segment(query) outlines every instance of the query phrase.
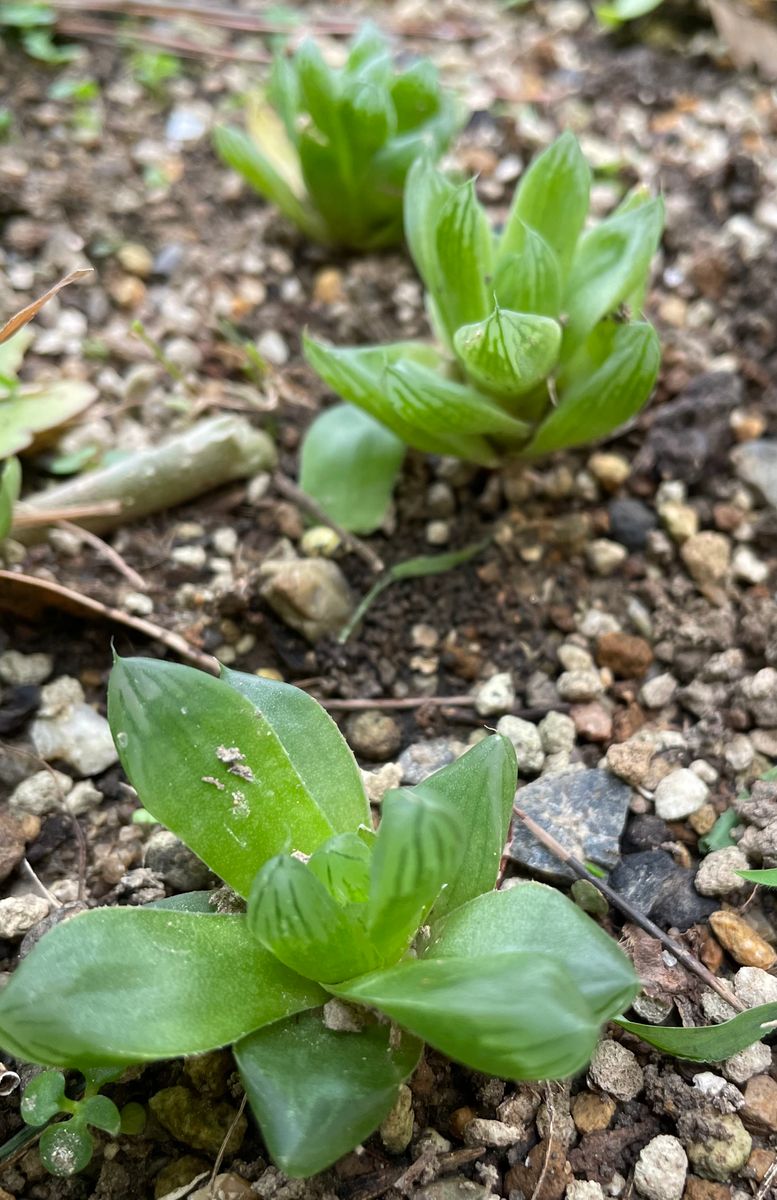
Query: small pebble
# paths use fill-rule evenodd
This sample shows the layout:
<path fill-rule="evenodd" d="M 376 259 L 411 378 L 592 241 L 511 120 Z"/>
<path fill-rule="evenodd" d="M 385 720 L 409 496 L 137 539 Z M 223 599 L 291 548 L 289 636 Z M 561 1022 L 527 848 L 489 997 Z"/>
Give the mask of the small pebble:
<path fill-rule="evenodd" d="M 464 1143 L 471 1146 L 482 1145 L 494 1148 L 507 1148 L 519 1142 L 523 1136 L 523 1131 L 515 1126 L 501 1121 L 482 1118 L 475 1118 L 468 1123 L 464 1130 Z"/>
<path fill-rule="evenodd" d="M 382 1143 L 388 1152 L 392 1154 L 402 1154 L 410 1144 L 412 1138 L 414 1122 L 413 1097 L 411 1090 L 406 1084 L 401 1084 L 394 1105 L 379 1127 L 379 1131 Z"/>
<path fill-rule="evenodd" d="M 628 555 L 626 548 L 618 542 L 603 538 L 598 538 L 588 543 L 585 549 L 586 558 L 591 569 L 597 574 L 603 577 L 609 577 L 622 565 Z"/>
<path fill-rule="evenodd" d="M 770 1070 L 772 1063 L 772 1053 L 771 1048 L 761 1041 L 757 1041 L 723 1062 L 722 1067 L 723 1074 L 734 1084 L 743 1084 L 753 1076 Z"/>
<path fill-rule="evenodd" d="M 43 653 L 35 653 L 27 655 L 15 650 L 8 650 L 0 655 L 0 679 L 3 683 L 13 686 L 41 685 L 51 675 L 53 668 L 53 660 L 50 655 Z"/>
<path fill-rule="evenodd" d="M 347 739 L 351 747 L 358 755 L 373 761 L 386 762 L 398 751 L 401 744 L 401 729 L 395 719 L 388 714 L 375 710 L 368 710 L 361 713 L 356 714 L 349 720 L 347 728 Z"/>
<path fill-rule="evenodd" d="M 675 696 L 679 683 L 671 673 L 664 673 L 655 676 L 645 681 L 640 689 L 639 698 L 642 704 L 649 709 L 660 709 L 671 703 Z"/>
<path fill-rule="evenodd" d="M 680 1200 L 685 1185 L 688 1163 L 688 1159 L 679 1139 L 671 1135 L 661 1134 L 651 1140 L 640 1152 L 634 1171 L 634 1185 L 637 1192 L 648 1200 Z"/>
<path fill-rule="evenodd" d="M 764 1004 L 777 1003 L 777 978 L 760 967 L 745 966 L 736 972 L 733 983 L 735 995 L 749 1008 L 757 1007 Z"/>
<path fill-rule="evenodd" d="M 736 1114 L 717 1114 L 706 1123 L 709 1133 L 705 1128 L 705 1135 L 697 1140 L 687 1142 L 686 1149 L 689 1161 L 696 1174 L 708 1179 L 724 1182 L 741 1169 L 747 1161 L 752 1147 L 752 1138 Z"/>
<path fill-rule="evenodd" d="M 0 899 L 0 939 L 16 940 L 22 937 L 38 922 L 48 915 L 49 909 L 49 902 L 42 897 L 34 894 L 23 895 Z"/>
<path fill-rule="evenodd" d="M 704 588 L 721 584 L 729 574 L 731 551 L 729 539 L 722 534 L 710 531 L 704 531 L 689 538 L 682 546 L 681 555 L 690 574 L 700 588 Z"/>
<path fill-rule="evenodd" d="M 712 914 L 708 920 L 718 940 L 736 961 L 744 966 L 769 970 L 777 961 L 777 953 L 744 919 L 733 912 L 721 910 Z"/>
<path fill-rule="evenodd" d="M 570 753 L 575 746 L 576 734 L 574 722 L 567 714 L 551 711 L 540 722 L 538 726 L 542 747 L 546 754 Z"/>
<path fill-rule="evenodd" d="M 654 794 L 655 813 L 666 821 L 682 820 L 701 807 L 706 801 L 708 793 L 707 785 L 691 770 L 682 768 L 672 772 L 659 782 Z"/>
<path fill-rule="evenodd" d="M 62 809 L 65 798 L 73 786 L 73 781 L 69 776 L 54 770 L 50 771 L 44 770 L 35 773 L 22 782 L 15 788 L 8 801 L 9 810 L 16 815 L 26 813 L 41 816 Z"/>
<path fill-rule="evenodd" d="M 275 330 L 267 330 L 261 334 L 256 343 L 257 349 L 261 356 L 274 366 L 283 366 L 288 362 L 290 355 L 289 347 L 280 333 Z"/>
<path fill-rule="evenodd" d="M 478 687 L 474 694 L 475 709 L 480 716 L 489 716 L 509 712 L 515 703 L 515 690 L 511 674 L 507 672 L 499 672 L 492 676 Z"/>
<path fill-rule="evenodd" d="M 592 454 L 587 463 L 588 470 L 607 492 L 614 492 L 628 479 L 631 473 L 631 463 L 624 457 L 617 454 L 599 451 Z"/>
<path fill-rule="evenodd" d="M 571 1105 L 571 1111 L 574 1122 L 579 1132 L 583 1134 L 604 1130 L 608 1128 L 616 1112 L 617 1102 L 611 1097 L 588 1091 L 582 1091 L 573 1098 Z"/>
<path fill-rule="evenodd" d="M 619 632 L 601 634 L 596 643 L 596 658 L 599 666 L 610 668 L 616 677 L 628 679 L 642 679 L 653 662 L 653 652 L 651 646 L 644 638 Z"/>
<path fill-rule="evenodd" d="M 497 721 L 496 732 L 508 738 L 515 748 L 519 775 L 524 776 L 534 776 L 541 771 L 545 757 L 541 736 L 537 726 L 528 721 L 509 715 L 504 715 Z"/>
<path fill-rule="evenodd" d="M 744 880 L 735 872 L 748 869 L 748 859 L 737 846 L 728 846 L 710 853 L 702 860 L 695 877 L 695 888 L 701 895 L 718 897 L 739 891 L 744 885 Z"/>
<path fill-rule="evenodd" d="M 762 560 L 757 557 L 750 547 L 742 545 L 735 550 L 731 562 L 731 568 L 734 578 L 755 586 L 759 585 L 765 582 L 769 575 L 769 566 Z"/>
<path fill-rule="evenodd" d="M 598 1043 L 591 1060 L 588 1071 L 588 1078 L 591 1085 L 624 1102 L 632 1100 L 642 1091 L 644 1084 L 643 1073 L 635 1055 L 620 1043 L 610 1040 L 603 1040 Z"/>
<path fill-rule="evenodd" d="M 659 512 L 662 522 L 673 540 L 679 543 L 683 543 L 696 534 L 699 526 L 698 515 L 694 509 L 688 505 L 680 502 L 669 500 L 660 505 Z"/>
<path fill-rule="evenodd" d="M 594 699 L 600 695 L 604 689 L 599 673 L 594 670 L 572 670 L 561 673 L 556 684 L 559 696 L 564 700 L 576 703 L 586 702 Z"/>

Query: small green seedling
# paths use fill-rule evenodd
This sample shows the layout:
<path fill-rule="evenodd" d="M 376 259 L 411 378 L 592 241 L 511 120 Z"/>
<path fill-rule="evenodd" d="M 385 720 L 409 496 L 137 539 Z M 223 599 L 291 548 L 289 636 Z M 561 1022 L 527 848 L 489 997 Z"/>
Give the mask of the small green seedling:
<path fill-rule="evenodd" d="M 626 22 L 646 15 L 659 7 L 663 0 L 609 0 L 609 2 L 596 5 L 595 11 L 598 21 L 606 27 L 615 28 Z"/>
<path fill-rule="evenodd" d="M 72 272 L 40 297 L 10 318 L 0 329 L 0 463 L 28 447 L 37 435 L 61 425 L 83 411 L 98 395 L 92 384 L 76 380 L 64 380 L 38 385 L 21 384 L 17 377 L 25 354 L 33 338 L 32 332 L 24 328 L 37 314 L 46 302 L 65 286 L 91 273 L 88 269 Z M 0 529 L 7 499 L 13 489 L 14 471 L 11 467 L 11 475 L 4 471 L 0 483 Z"/>
<path fill-rule="evenodd" d="M 302 449 L 301 483 L 339 523 L 366 533 L 380 522 L 406 447 L 494 466 L 511 456 L 531 459 L 607 436 L 633 416 L 648 399 L 659 369 L 660 352 L 655 330 L 639 317 L 663 224 L 663 203 L 640 187 L 629 194 L 611 216 L 585 230 L 592 174 L 575 138 L 567 132 L 533 162 L 518 185 L 503 231 L 495 236 L 475 193 L 474 180 L 457 187 L 426 158 L 418 159 L 408 176 L 405 198 L 405 231 L 410 250 L 426 287 L 428 313 L 439 343 L 402 342 L 379 347 L 334 349 L 308 338 L 305 344 L 307 359 L 326 383 L 349 403 L 324 412 L 312 425 Z M 374 504 L 353 505 L 353 478 L 368 477 Z"/>
<path fill-rule="evenodd" d="M 38 0 L 7 0 L 0 7 L 0 36 L 4 29 L 15 35 L 28 55 L 32 58 L 52 66 L 67 64 L 73 60 L 79 52 L 76 46 L 57 43 L 53 40 L 57 18 L 57 10 Z"/>
<path fill-rule="evenodd" d="M 314 41 L 305 39 L 292 57 L 276 56 L 266 99 L 249 104 L 246 132 L 224 125 L 215 131 L 215 147 L 222 160 L 277 207 L 313 240 L 356 250 L 370 250 L 396 245 L 402 241 L 402 199 L 406 176 L 413 161 L 423 152 L 436 159 L 448 145 L 460 121 L 456 104 L 439 86 L 435 67 L 426 59 L 396 73 L 386 39 L 372 25 L 365 25 L 355 39 L 345 64 L 340 70 L 327 65 Z"/>
<path fill-rule="evenodd" d="M 369 1136 L 391 1110 L 400 1085 L 415 1069 L 425 1041 L 470 1068 L 513 1079 L 562 1078 L 586 1066 L 603 1023 L 626 1008 L 639 987 L 630 964 L 613 940 L 559 892 L 536 882 L 494 892 L 517 780 L 514 750 L 506 739 L 492 735 L 419 785 L 388 792 L 376 834 L 358 768 L 335 724 L 313 699 L 288 684 L 226 670 L 218 680 L 187 667 L 155 660 L 123 659 L 114 664 L 109 691 L 109 718 L 121 761 L 147 811 L 179 835 L 248 904 L 246 913 L 211 912 L 205 892 L 144 908 L 102 908 L 75 917 L 48 932 L 25 958 L 0 996 L 0 1046 L 18 1057 L 56 1067 L 131 1064 L 232 1046 L 250 1102 L 274 1161 L 291 1176 L 307 1176 L 324 1168 Z"/>
<path fill-rule="evenodd" d="M 26 1124 L 34 1127 L 45 1126 L 39 1141 L 40 1159 L 47 1171 L 56 1176 L 69 1177 L 82 1171 L 91 1160 L 95 1143 L 88 1127 L 103 1131 L 115 1137 L 122 1133 L 140 1133 L 145 1125 L 145 1113 L 141 1105 L 131 1102 L 121 1110 L 107 1097 L 99 1094 L 100 1088 L 117 1077 L 122 1071 L 110 1070 L 85 1071 L 86 1086 L 80 1100 L 67 1098 L 65 1079 L 59 1070 L 46 1070 L 35 1076 L 25 1089 L 21 1104 L 21 1115 Z M 53 1122 L 60 1114 L 66 1114 L 69 1120 Z"/>

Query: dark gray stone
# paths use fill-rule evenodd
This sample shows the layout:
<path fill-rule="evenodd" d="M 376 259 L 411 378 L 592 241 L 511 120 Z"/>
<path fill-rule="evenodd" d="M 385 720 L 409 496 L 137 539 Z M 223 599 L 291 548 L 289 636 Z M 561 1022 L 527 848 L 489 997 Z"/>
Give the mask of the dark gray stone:
<path fill-rule="evenodd" d="M 638 499 L 626 497 L 612 500 L 609 505 L 610 537 L 634 552 L 644 550 L 648 534 L 657 527 L 658 522 L 655 513 L 648 506 Z"/>
<path fill-rule="evenodd" d="M 609 878 L 609 885 L 642 913 L 664 928 L 673 927 L 683 931 L 695 924 L 704 922 L 719 905 L 713 900 L 700 896 L 695 890 L 692 871 L 679 866 L 667 852 L 660 850 L 652 850 L 624 856 Z"/>
<path fill-rule="evenodd" d="M 664 820 L 652 813 L 633 815 L 627 825 L 622 844 L 623 852 L 632 853 L 655 849 L 663 843 L 672 841 L 672 834 Z"/>
<path fill-rule="evenodd" d="M 619 840 L 627 817 L 631 788 L 606 770 L 589 769 L 541 778 L 519 790 L 517 798 L 520 807 L 581 861 L 590 861 L 606 869 L 614 867 L 619 858 Z M 565 882 L 576 878 L 572 871 L 545 849 L 521 823 L 517 823 L 509 852 L 510 857 L 535 876 L 554 882 Z"/>

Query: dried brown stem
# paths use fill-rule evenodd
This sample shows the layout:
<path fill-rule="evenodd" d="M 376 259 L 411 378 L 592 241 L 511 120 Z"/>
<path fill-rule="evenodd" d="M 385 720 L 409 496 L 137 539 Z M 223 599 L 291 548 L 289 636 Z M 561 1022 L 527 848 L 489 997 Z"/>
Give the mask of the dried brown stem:
<path fill-rule="evenodd" d="M 32 528 L 85 518 L 96 517 L 116 514 L 121 512 L 121 502 L 117 500 L 91 504 L 75 505 L 58 509 L 42 510 L 28 512 L 18 509 L 14 510 L 13 516 L 12 537 L 14 531 L 28 528 Z"/>
<path fill-rule="evenodd" d="M 40 592 L 42 606 L 55 606 L 82 616 L 90 614 L 132 629 L 153 640 L 159 641 L 185 661 L 211 674 L 218 675 L 219 671 L 218 664 L 213 657 L 197 649 L 182 636 L 166 629 L 144 618 L 137 617 L 103 604 L 74 590 L 49 580 L 42 580 L 15 572 L 0 570 L 0 611 L 4 607 L 15 609 L 10 605 L 3 605 L 2 585 L 7 584 L 11 589 L 15 583 Z"/>
<path fill-rule="evenodd" d="M 607 899 L 610 903 L 651 936 L 660 941 L 680 963 L 716 992 L 733 1008 L 738 1012 L 744 1011 L 746 1007 L 727 984 L 714 975 L 703 963 L 666 933 L 605 882 L 594 875 L 554 837 L 535 821 L 515 803 L 512 810 L 531 833 L 556 857 L 563 862 L 579 877 L 592 883 Z"/>
<path fill-rule="evenodd" d="M 277 490 L 323 524 L 334 531 L 348 549 L 359 557 L 376 573 L 384 571 L 384 564 L 382 560 L 370 546 L 335 522 L 327 515 L 317 502 L 303 491 L 285 475 L 277 472 L 273 478 Z"/>
<path fill-rule="evenodd" d="M 226 1133 L 222 1142 L 211 1173 L 208 1186 L 208 1193 L 212 1199 L 215 1195 L 215 1182 L 221 1166 L 230 1139 L 245 1109 L 248 1097 L 246 1092 L 244 1093 L 237 1111 Z"/>
<path fill-rule="evenodd" d="M 59 520 L 57 526 L 76 535 L 93 548 L 116 569 L 119 573 L 125 577 L 136 590 L 143 592 L 148 591 L 148 586 L 144 579 L 131 567 L 117 551 L 97 535 L 66 520 Z"/>
<path fill-rule="evenodd" d="M 104 22 L 92 22 L 75 19 L 62 19 L 57 22 L 57 30 L 60 34 L 90 40 L 106 41 L 113 44 L 121 40 L 132 41 L 155 46 L 171 51 L 183 57 L 192 58 L 204 58 L 213 57 L 233 61 L 267 64 L 272 61 L 271 56 L 264 52 L 239 51 L 211 45 L 199 45 L 180 39 L 139 30 L 125 31 L 118 29 L 115 25 Z"/>

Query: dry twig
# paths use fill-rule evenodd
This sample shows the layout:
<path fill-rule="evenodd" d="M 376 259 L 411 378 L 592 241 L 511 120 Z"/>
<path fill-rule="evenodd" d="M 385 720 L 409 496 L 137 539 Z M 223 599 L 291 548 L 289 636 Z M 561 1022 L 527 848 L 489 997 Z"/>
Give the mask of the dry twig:
<path fill-rule="evenodd" d="M 61 528 L 76 535 L 82 540 L 91 546 L 121 574 L 125 577 L 136 590 L 143 592 L 148 591 L 148 586 L 143 578 L 124 559 L 117 551 L 102 539 L 92 532 L 72 523 L 67 520 L 60 520 L 55 523 Z"/>
<path fill-rule="evenodd" d="M 679 962 L 716 992 L 737 1012 L 743 1012 L 746 1007 L 725 982 L 714 975 L 703 963 L 666 933 L 605 882 L 594 875 L 554 837 L 529 816 L 521 807 L 514 803 L 513 811 L 534 836 L 556 857 L 567 865 L 577 876 L 590 882 L 607 898 L 610 903 L 646 932 L 661 942 Z"/>

